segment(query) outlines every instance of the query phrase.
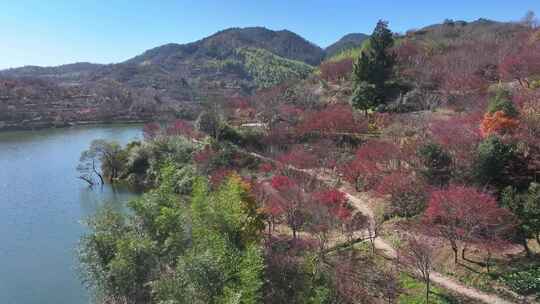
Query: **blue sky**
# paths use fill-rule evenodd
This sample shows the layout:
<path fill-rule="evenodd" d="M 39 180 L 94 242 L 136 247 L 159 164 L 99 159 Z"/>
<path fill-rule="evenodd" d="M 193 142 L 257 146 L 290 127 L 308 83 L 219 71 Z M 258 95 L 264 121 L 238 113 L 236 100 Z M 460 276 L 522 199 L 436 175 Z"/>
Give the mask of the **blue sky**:
<path fill-rule="evenodd" d="M 440 22 L 446 18 L 471 21 L 482 17 L 502 21 L 519 20 L 528 9 L 540 13 L 540 0 L 462 0 L 444 1 L 422 0 L 396 1 L 384 0 L 357 1 L 349 0 L 204 0 L 191 1 L 185 0 L 93 0 L 0 0 L 0 69 L 25 65 L 41 65 L 45 66 L 84 61 L 100 63 L 120 62 L 156 46 L 170 42 L 183 43 L 194 41 L 227 27 L 263 26 L 273 29 L 288 29 L 323 47 L 328 45 L 347 33 L 354 32 L 370 33 L 379 18 L 388 20 L 392 29 L 399 32 Z"/>

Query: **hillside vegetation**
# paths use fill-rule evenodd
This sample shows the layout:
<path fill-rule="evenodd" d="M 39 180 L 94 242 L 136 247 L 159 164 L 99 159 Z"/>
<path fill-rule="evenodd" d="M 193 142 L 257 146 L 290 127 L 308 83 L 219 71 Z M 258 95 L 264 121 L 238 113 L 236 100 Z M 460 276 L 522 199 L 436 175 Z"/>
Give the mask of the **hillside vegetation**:
<path fill-rule="evenodd" d="M 449 22 L 399 36 L 391 31 L 388 23 L 380 20 L 357 56 L 322 62 L 319 72 L 271 86 L 274 71 L 302 70 L 301 64 L 260 49 L 238 48 L 234 59 L 212 62 L 216 69 L 236 69 L 263 83 L 252 95 L 205 101 L 195 121 L 177 119 L 147 124 L 144 128 L 145 139 L 122 147 L 112 142 L 96 141 L 83 154 L 79 168 L 82 179 L 92 187 L 107 181 L 141 187 L 148 192 L 142 199 L 130 203 L 130 214 L 105 213 L 89 220 L 90 228 L 81 245 L 81 261 L 87 281 L 104 303 L 297 303 L 301 304 L 404 303 L 536 303 L 540 297 L 538 278 L 540 259 L 540 119 L 540 28 L 529 18 L 519 23 L 503 23 L 481 20 L 471 23 Z"/>
<path fill-rule="evenodd" d="M 351 49 L 360 47 L 364 41 L 368 40 L 369 36 L 365 34 L 359 33 L 353 33 L 344 36 L 339 40 L 326 48 L 325 51 L 325 59 L 333 57 L 338 54 Z"/>
<path fill-rule="evenodd" d="M 26 67 L 0 71 L 0 78 L 16 86 L 0 87 L 0 106 L 9 108 L 0 124 L 0 128 L 36 128 L 54 125 L 67 125 L 82 122 L 146 120 L 148 116 L 161 116 L 165 119 L 177 117 L 195 118 L 199 103 L 213 96 L 228 97 L 238 95 L 248 95 L 257 89 L 267 87 L 293 78 L 304 77 L 310 72 L 309 65 L 318 65 L 324 56 L 324 50 L 288 30 L 274 31 L 259 27 L 247 28 L 233 28 L 222 31 L 196 42 L 185 44 L 168 44 L 149 50 L 138 56 L 118 64 L 100 65 L 82 63 L 53 67 Z M 55 96 L 52 100 L 25 92 L 38 82 L 46 87 Z M 128 96 L 122 106 L 129 112 L 110 111 L 109 102 L 116 102 L 119 96 Z M 73 96 L 84 96 L 84 99 L 71 103 Z M 66 95 L 61 92 L 65 87 L 73 94 Z M 76 116 L 78 112 L 95 114 Z M 237 61 L 242 61 L 238 69 Z M 12 90 L 19 91 L 13 95 Z"/>
<path fill-rule="evenodd" d="M 300 79 L 304 79 L 314 71 L 313 67 L 302 62 L 292 60 L 277 56 L 268 51 L 262 49 L 248 48 L 241 48 L 236 51 L 236 53 L 242 63 L 244 68 L 247 72 L 255 81 L 258 88 L 267 88 L 275 86 L 289 80 Z"/>

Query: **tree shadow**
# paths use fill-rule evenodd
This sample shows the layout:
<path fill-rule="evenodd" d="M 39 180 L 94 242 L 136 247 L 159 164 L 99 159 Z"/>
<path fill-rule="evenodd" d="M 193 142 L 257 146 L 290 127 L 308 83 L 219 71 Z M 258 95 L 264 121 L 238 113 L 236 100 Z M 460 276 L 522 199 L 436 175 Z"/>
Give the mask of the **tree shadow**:
<path fill-rule="evenodd" d="M 445 303 L 456 304 L 462 303 L 461 302 L 461 301 L 453 296 L 451 295 L 433 291 L 430 291 L 430 294 L 434 295 L 438 297 L 443 300 L 444 300 Z"/>
<path fill-rule="evenodd" d="M 481 272 L 463 263 L 459 262 L 458 262 L 457 266 L 458 265 L 472 272 L 477 274 L 481 274 Z"/>
<path fill-rule="evenodd" d="M 476 261 L 469 258 L 463 258 L 463 260 L 473 264 L 475 264 L 481 267 L 485 267 L 488 265 L 484 262 L 480 261 Z"/>

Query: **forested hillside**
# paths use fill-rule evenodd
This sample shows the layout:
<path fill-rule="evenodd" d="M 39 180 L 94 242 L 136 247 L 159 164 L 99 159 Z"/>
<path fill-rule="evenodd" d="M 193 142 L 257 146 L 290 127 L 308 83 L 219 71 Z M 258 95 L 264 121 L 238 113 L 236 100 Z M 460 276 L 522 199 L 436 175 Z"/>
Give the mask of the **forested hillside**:
<path fill-rule="evenodd" d="M 183 45 L 169 44 L 155 48 L 122 63 L 106 65 L 80 63 L 55 67 L 26 67 L 0 71 L 0 78 L 12 85 L 0 87 L 1 106 L 10 110 L 3 113 L 5 117 L 0 122 L 0 129 L 35 128 L 93 122 L 147 120 L 147 116 L 168 118 L 173 117 L 193 118 L 200 109 L 197 105 L 211 96 L 229 97 L 239 95 L 249 95 L 256 89 L 271 86 L 292 78 L 305 77 L 312 69 L 311 65 L 317 65 L 324 56 L 324 51 L 301 37 L 289 31 L 273 31 L 260 27 L 250 28 L 235 28 L 222 31 L 196 42 Z M 27 90 L 39 90 L 45 86 L 50 93 L 47 98 L 32 94 Z M 121 97 L 124 111 L 116 111 L 115 105 Z M 79 113 L 92 113 L 89 115 L 79 115 Z"/>

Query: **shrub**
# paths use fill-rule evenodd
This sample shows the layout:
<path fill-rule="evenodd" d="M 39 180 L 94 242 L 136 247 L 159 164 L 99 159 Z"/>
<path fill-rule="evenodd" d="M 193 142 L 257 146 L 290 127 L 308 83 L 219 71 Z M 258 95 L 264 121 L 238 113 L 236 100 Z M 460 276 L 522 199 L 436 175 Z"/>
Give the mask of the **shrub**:
<path fill-rule="evenodd" d="M 434 143 L 429 143 L 420 148 L 418 152 L 423 162 L 424 168 L 421 172 L 429 184 L 439 186 L 446 185 L 449 181 L 451 177 L 451 173 L 452 159 L 450 155 L 439 145 Z"/>
<path fill-rule="evenodd" d="M 532 265 L 527 269 L 504 274 L 500 279 L 504 283 L 517 293 L 525 295 L 533 295 L 540 296 L 540 265 L 538 264 L 536 265 Z"/>
<path fill-rule="evenodd" d="M 506 116 L 513 117 L 518 117 L 519 113 L 515 105 L 512 101 L 512 96 L 508 91 L 501 89 L 497 89 L 495 95 L 490 98 L 487 111 L 489 114 L 493 114 L 501 110 Z"/>
<path fill-rule="evenodd" d="M 476 164 L 474 168 L 474 175 L 477 182 L 481 185 L 491 184 L 495 186 L 499 186 L 504 185 L 509 182 L 509 177 L 505 171 L 505 169 L 514 158 L 514 150 L 513 146 L 505 143 L 497 136 L 490 136 L 481 143 L 478 147 L 476 160 Z"/>

